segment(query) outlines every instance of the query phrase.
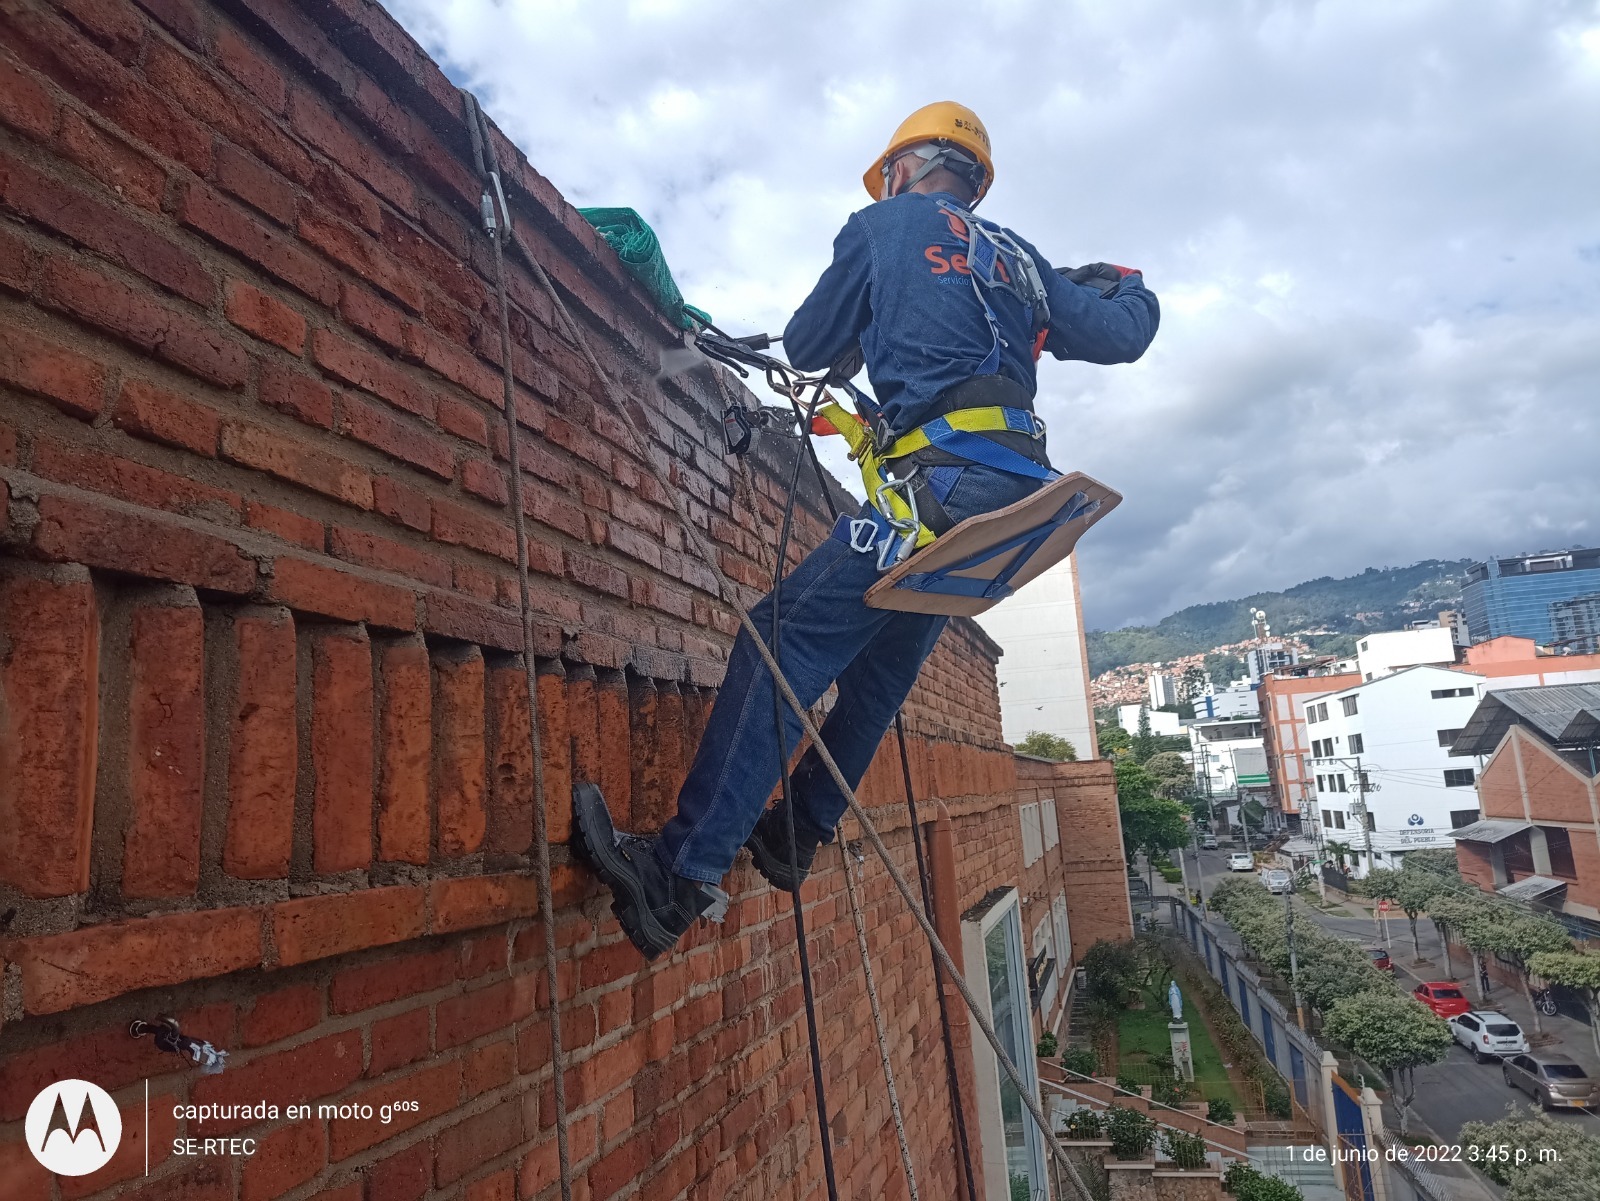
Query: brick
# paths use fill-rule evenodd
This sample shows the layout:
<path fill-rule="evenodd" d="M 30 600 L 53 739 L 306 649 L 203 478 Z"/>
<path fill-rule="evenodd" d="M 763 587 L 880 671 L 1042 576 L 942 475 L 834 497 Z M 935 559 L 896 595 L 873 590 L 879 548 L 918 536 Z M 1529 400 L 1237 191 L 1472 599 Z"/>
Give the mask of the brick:
<path fill-rule="evenodd" d="M 349 131 L 345 122 L 308 91 L 295 88 L 290 99 L 290 118 L 295 132 L 334 161 L 352 172 L 376 192 L 407 214 L 416 214 L 415 192 L 409 180 L 386 162 L 383 156 Z"/>
<path fill-rule="evenodd" d="M 216 43 L 216 59 L 223 69 L 266 106 L 276 112 L 283 113 L 287 106 L 287 89 L 281 72 L 236 31 L 227 25 L 218 29 Z"/>
<path fill-rule="evenodd" d="M 98 746 L 99 615 L 89 573 L 78 567 L 46 575 L 0 574 L 0 625 L 9 642 L 0 662 L 0 774 L 8 783 L 0 792 L 0 880 L 29 897 L 68 896 L 88 889 Z"/>
<path fill-rule="evenodd" d="M 466 1043 L 512 1025 L 531 1015 L 535 1008 L 538 978 L 533 973 L 516 976 L 465 994 L 440 1001 L 436 1010 L 435 1047 L 440 1051 Z"/>
<path fill-rule="evenodd" d="M 441 857 L 454 858 L 475 852 L 482 847 L 486 823 L 485 788 L 485 677 L 482 653 L 475 645 L 462 655 L 435 655 L 432 660 L 433 703 L 437 741 L 434 755 L 436 804 L 438 816 L 438 849 Z"/>
<path fill-rule="evenodd" d="M 406 268 L 386 252 L 368 235 L 314 207 L 308 207 L 300 216 L 298 230 L 301 239 L 363 281 L 387 295 L 415 314 L 421 314 L 423 301 L 421 288 Z"/>
<path fill-rule="evenodd" d="M 144 33 L 144 25 L 138 14 L 130 5 L 106 2 L 108 0 L 64 0 L 62 7 L 98 42 L 120 61 L 132 63 Z"/>
<path fill-rule="evenodd" d="M 68 109 L 63 113 L 59 144 L 65 155 L 104 183 L 120 196 L 151 212 L 160 212 L 167 181 L 167 172 L 153 160 L 115 135 L 89 122 L 76 111 Z M 0 67 L 0 76 L 6 68 Z"/>
<path fill-rule="evenodd" d="M 598 727 L 598 742 L 601 749 L 600 773 L 594 782 L 599 784 L 612 812 L 627 829 L 633 827 L 629 824 L 633 810 L 632 769 L 634 755 L 632 740 L 631 707 L 627 680 L 619 670 L 596 671 L 596 711 Z"/>
<path fill-rule="evenodd" d="M 310 183 L 311 194 L 336 216 L 351 222 L 371 233 L 382 233 L 382 205 L 371 192 L 347 173 L 331 163 L 320 163 Z"/>
<path fill-rule="evenodd" d="M 233 324 L 260 339 L 298 355 L 303 351 L 307 329 L 305 319 L 291 307 L 242 281 L 233 278 L 226 285 L 225 314 Z"/>
<path fill-rule="evenodd" d="M 302 422 L 324 429 L 331 429 L 333 424 L 333 392 L 318 379 L 275 363 L 262 362 L 258 395 L 262 404 L 289 415 Z"/>
<path fill-rule="evenodd" d="M 390 886 L 281 902 L 273 906 L 269 920 L 280 967 L 417 938 L 425 928 L 424 890 L 415 886 Z"/>
<path fill-rule="evenodd" d="M 423 364 L 436 373 L 498 409 L 504 406 L 504 380 L 501 374 L 482 363 L 475 355 L 463 350 L 440 334 L 423 326 L 413 324 L 407 326 L 405 333 L 405 348 L 407 356 Z"/>
<path fill-rule="evenodd" d="M 291 239 L 268 228 L 203 185 L 191 183 L 184 189 L 175 214 L 182 223 L 238 254 L 282 282 L 329 308 L 337 302 L 338 282 L 333 272 L 304 253 Z"/>
<path fill-rule="evenodd" d="M 452 501 L 440 499 L 435 501 L 433 507 L 433 536 L 444 542 L 466 546 L 514 563 L 517 559 L 515 533 L 512 524 L 503 516 L 486 514 Z"/>
<path fill-rule="evenodd" d="M 312 632 L 312 710 L 310 739 L 313 801 L 314 871 L 324 874 L 366 867 L 372 858 L 372 783 L 373 704 L 370 644 L 365 629 L 359 627 L 319 629 Z"/>
<path fill-rule="evenodd" d="M 274 560 L 272 577 L 267 586 L 267 598 L 298 610 L 347 621 L 361 621 L 385 629 L 410 630 L 416 627 L 416 595 L 409 589 L 381 583 L 305 560 L 279 556 Z"/>
<path fill-rule="evenodd" d="M 361 1119 L 334 1119 L 330 1124 L 330 1159 L 339 1161 L 442 1115 L 457 1106 L 460 1094 L 461 1069 L 458 1062 L 451 1061 L 395 1078 L 390 1078 L 351 1097 L 351 1103 L 369 1105 L 376 1109 L 400 1101 L 417 1101 L 416 1111 L 397 1111 L 390 1125 Z"/>
<path fill-rule="evenodd" d="M 261 915 L 258 910 L 238 908 L 164 915 L 82 928 L 69 933 L 15 941 L 7 954 L 21 970 L 24 1012 L 31 1014 L 54 1013 L 81 1007 L 130 992 L 216 976 L 258 965 L 261 960 Z"/>
<path fill-rule="evenodd" d="M 0 121 L 21 133 L 41 141 L 48 139 L 54 131 L 56 119 L 56 105 L 48 90 L 13 61 L 0 61 Z"/>
<path fill-rule="evenodd" d="M 523 650 L 523 628 L 518 615 L 503 608 L 462 595 L 435 592 L 425 596 L 423 628 L 428 633 L 478 644 L 487 648 L 514 651 Z M 559 652 L 562 638 L 560 628 L 535 625 L 535 646 L 551 654 Z"/>
<path fill-rule="evenodd" d="M 321 369 L 343 382 L 374 395 L 407 412 L 427 418 L 434 414 L 434 400 L 430 391 L 388 360 L 327 330 L 318 329 L 312 337 L 313 358 Z"/>
<path fill-rule="evenodd" d="M 231 1063 L 223 1074 L 195 1079 L 191 1086 L 191 1100 L 198 1105 L 246 1105 L 270 1099 L 280 1107 L 315 1100 L 338 1092 L 361 1078 L 363 1063 L 361 1031 L 350 1030 L 328 1036 L 285 1051 L 258 1056 L 242 1064 Z M 201 1124 L 201 1135 L 228 1134 L 252 1124 L 249 1119 L 221 1119 Z"/>
<path fill-rule="evenodd" d="M 446 397 L 439 400 L 437 408 L 437 420 L 440 428 L 449 433 L 485 447 L 489 445 L 486 419 L 480 411 L 472 406 Z"/>
<path fill-rule="evenodd" d="M 215 296 L 214 281 L 195 256 L 164 235 L 86 193 L 43 174 L 21 161 L 0 152 L 0 204 L 142 275 L 163 288 L 203 306 Z"/>
<path fill-rule="evenodd" d="M 31 291 L 34 272 L 39 256 L 24 240 L 0 227 L 0 287 L 25 295 Z"/>
<path fill-rule="evenodd" d="M 450 564 L 438 556 L 409 545 L 360 530 L 336 524 L 330 528 L 329 548 L 336 557 L 371 568 L 400 574 L 419 582 L 449 588 L 453 579 Z"/>
<path fill-rule="evenodd" d="M 248 526 L 319 552 L 325 549 L 324 527 L 321 522 L 274 506 L 252 500 L 246 502 L 245 519 Z"/>
<path fill-rule="evenodd" d="M 522 1102 L 518 1099 L 512 1098 L 483 1113 L 442 1131 L 437 1138 L 435 1164 L 435 1181 L 441 1188 L 458 1180 L 474 1168 L 510 1150 L 522 1141 Z"/>
<path fill-rule="evenodd" d="M 130 459 L 41 437 L 36 445 L 32 470 L 41 477 L 110 495 L 139 506 L 227 521 L 237 516 L 243 507 L 239 496 L 192 480 L 184 476 L 145 466 Z"/>
<path fill-rule="evenodd" d="M 525 854 L 531 844 L 533 791 L 532 755 L 529 725 L 529 699 L 526 673 L 520 662 L 495 666 L 490 672 L 488 705 L 492 745 L 491 776 L 486 849 L 492 852 Z"/>
<path fill-rule="evenodd" d="M 230 144 L 224 142 L 218 145 L 215 161 L 215 181 L 220 188 L 249 205 L 282 227 L 293 228 L 297 206 L 296 194 L 292 185 L 280 175 Z"/>
<path fill-rule="evenodd" d="M 391 457 L 412 465 L 442 480 L 452 479 L 455 472 L 455 455 L 450 445 L 431 430 L 396 415 L 385 408 L 353 396 L 345 396 L 341 403 L 341 432 Z"/>
<path fill-rule="evenodd" d="M 120 1196 L 127 1201 L 234 1201 L 233 1172 L 220 1161 L 202 1161 L 194 1167 L 187 1169 L 134 1192 L 125 1192 Z"/>
<path fill-rule="evenodd" d="M 430 1010 L 425 1006 L 373 1023 L 371 1035 L 371 1052 L 367 1072 L 368 1077 L 378 1077 L 398 1068 L 427 1058 L 429 1053 L 430 1031 Z"/>
<path fill-rule="evenodd" d="M 67 561 L 240 595 L 247 593 L 254 587 L 257 566 L 231 542 L 149 513 L 130 514 L 77 498 L 47 494 L 39 500 L 40 520 L 33 533 L 33 549 L 46 558 Z"/>
<path fill-rule="evenodd" d="M 405 331 L 409 324 L 404 314 L 360 287 L 345 281 L 341 284 L 339 315 L 350 325 L 393 350 L 401 350 L 405 344 Z"/>
<path fill-rule="evenodd" d="M 223 425 L 219 446 L 222 457 L 243 466 L 260 471 L 363 509 L 373 507 L 372 479 L 361 469 L 338 458 L 305 445 L 302 441 L 263 427 L 228 422 Z"/>
<path fill-rule="evenodd" d="M 126 897 L 150 898 L 192 895 L 199 885 L 205 751 L 204 631 L 200 606 L 190 589 L 170 599 L 136 607 L 132 617 L 128 746 L 131 811 L 124 843 L 122 890 Z"/>
<path fill-rule="evenodd" d="M 504 474 L 487 460 L 469 459 L 462 464 L 462 484 L 465 490 L 497 506 L 505 506 L 508 501 L 508 488 Z"/>
<path fill-rule="evenodd" d="M 239 388 L 248 376 L 248 356 L 224 334 L 192 316 L 112 278 L 74 262 L 53 257 L 44 266 L 42 300 L 47 306 L 64 310 L 185 371 L 226 388 Z"/>
<path fill-rule="evenodd" d="M 506 1169 L 472 1182 L 467 1189 L 464 1201 L 516 1201 L 516 1174 L 510 1169 Z"/>
<path fill-rule="evenodd" d="M 432 708 L 430 675 L 426 647 L 419 637 L 379 644 L 376 651 L 380 683 L 377 835 L 380 861 L 424 865 L 429 862 L 431 838 L 430 823 L 430 786 Z"/>
<path fill-rule="evenodd" d="M 254 1154 L 243 1158 L 240 1175 L 239 1201 L 269 1201 L 282 1196 L 317 1175 L 326 1164 L 327 1156 L 325 1127 L 319 1122 L 298 1121 L 290 1123 L 266 1135 L 258 1136 Z"/>
<path fill-rule="evenodd" d="M 322 1020 L 324 1007 L 322 988 L 311 984 L 299 984 L 258 997 L 251 1008 L 240 1014 L 240 1046 L 252 1048 L 278 1042 L 312 1028 Z"/>
<path fill-rule="evenodd" d="M 431 529 L 432 519 L 431 502 L 424 493 L 391 477 L 379 476 L 373 478 L 374 506 L 379 513 L 399 523 L 426 533 Z"/>
<path fill-rule="evenodd" d="M 538 910 L 537 888 L 533 877 L 523 873 L 504 873 L 497 875 L 435 880 L 429 889 L 432 915 L 431 933 L 441 934 L 499 924 L 518 918 L 534 916 Z"/>
<path fill-rule="evenodd" d="M 330 1005 L 332 1012 L 343 1015 L 386 1004 L 407 997 L 437 990 L 455 983 L 455 954 L 452 948 L 443 947 L 385 959 L 336 972 L 330 986 Z"/>
<path fill-rule="evenodd" d="M 238 680 L 229 726 L 228 790 L 229 802 L 223 869 L 229 876 L 250 879 L 276 879 L 288 877 L 293 840 L 298 751 L 296 720 L 296 638 L 293 617 L 286 609 L 235 612 L 230 636 Z"/>
<path fill-rule="evenodd" d="M 432 1140 L 424 1139 L 372 1165 L 367 1170 L 365 1201 L 420 1201 L 431 1188 L 433 1167 Z"/>
<path fill-rule="evenodd" d="M 221 421 L 215 411 L 152 383 L 137 379 L 125 379 L 122 385 L 113 416 L 116 425 L 137 437 L 186 450 L 211 458 L 216 457 Z"/>
<path fill-rule="evenodd" d="M 100 413 L 104 405 L 105 371 L 98 363 L 78 353 L 7 322 L 0 322 L 0 383 L 47 398 L 69 415 L 83 419 L 91 419 Z"/>

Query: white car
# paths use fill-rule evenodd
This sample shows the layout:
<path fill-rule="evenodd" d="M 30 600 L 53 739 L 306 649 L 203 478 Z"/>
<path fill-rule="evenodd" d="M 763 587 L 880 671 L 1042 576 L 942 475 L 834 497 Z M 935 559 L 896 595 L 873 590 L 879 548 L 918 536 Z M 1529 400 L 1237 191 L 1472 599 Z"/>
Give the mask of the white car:
<path fill-rule="evenodd" d="M 1210 850 L 1214 850 L 1218 849 L 1218 841 L 1215 835 L 1208 834 L 1203 837 L 1201 844 L 1202 849 Z"/>
<path fill-rule="evenodd" d="M 1290 873 L 1282 868 L 1266 868 L 1259 873 L 1260 881 L 1269 892 L 1275 895 L 1287 894 L 1293 891 L 1293 879 Z"/>
<path fill-rule="evenodd" d="M 1450 1018 L 1448 1024 L 1453 1038 L 1470 1052 L 1479 1063 L 1509 1055 L 1529 1052 L 1529 1044 L 1520 1026 L 1504 1014 L 1496 1011 L 1470 1011 Z"/>
<path fill-rule="evenodd" d="M 1231 852 L 1228 858 L 1228 870 L 1231 872 L 1244 871 L 1248 872 L 1254 870 L 1254 864 L 1253 855 L 1248 852 Z"/>

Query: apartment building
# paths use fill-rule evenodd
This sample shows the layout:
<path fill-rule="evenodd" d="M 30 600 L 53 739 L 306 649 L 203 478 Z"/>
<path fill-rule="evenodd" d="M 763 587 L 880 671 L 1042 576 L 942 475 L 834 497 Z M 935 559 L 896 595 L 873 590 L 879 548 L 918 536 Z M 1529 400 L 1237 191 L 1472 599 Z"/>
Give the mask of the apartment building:
<path fill-rule="evenodd" d="M 1273 673 L 1264 677 L 1256 694 L 1269 778 L 1271 806 L 1277 809 L 1290 829 L 1301 830 L 1301 809 L 1312 798 L 1316 775 L 1305 766 L 1311 749 L 1302 703 L 1315 700 L 1361 682 L 1358 674 L 1333 672 L 1327 666 L 1306 668 L 1303 674 Z"/>
<path fill-rule="evenodd" d="M 1562 602 L 1600 593 L 1600 548 L 1578 548 L 1490 559 L 1471 565 L 1463 592 L 1463 609 L 1473 644 L 1508 634 L 1529 638 L 1544 646 L 1557 640 L 1551 607 Z"/>

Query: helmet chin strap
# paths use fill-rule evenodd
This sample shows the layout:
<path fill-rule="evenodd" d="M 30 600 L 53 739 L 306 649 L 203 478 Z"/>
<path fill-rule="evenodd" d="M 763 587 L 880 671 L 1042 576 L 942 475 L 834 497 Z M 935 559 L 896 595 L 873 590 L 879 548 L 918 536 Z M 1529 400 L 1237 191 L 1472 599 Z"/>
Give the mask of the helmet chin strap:
<path fill-rule="evenodd" d="M 970 166 L 976 166 L 973 160 L 949 147 L 941 147 L 926 155 L 914 149 L 907 150 L 884 166 L 886 199 L 911 190 L 915 185 L 936 169 L 954 161 Z M 892 175 L 894 163 L 906 154 L 911 154 L 924 159 L 922 166 L 910 177 L 902 188 L 897 191 L 892 188 Z M 976 208 L 977 200 L 966 206 L 971 209 Z"/>

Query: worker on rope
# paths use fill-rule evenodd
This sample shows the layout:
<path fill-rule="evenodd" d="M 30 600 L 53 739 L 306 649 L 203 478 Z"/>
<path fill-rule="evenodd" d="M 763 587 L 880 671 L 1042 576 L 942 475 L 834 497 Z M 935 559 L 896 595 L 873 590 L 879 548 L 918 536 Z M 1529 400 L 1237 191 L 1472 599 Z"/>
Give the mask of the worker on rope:
<path fill-rule="evenodd" d="M 851 216 L 835 241 L 833 260 L 784 331 L 783 343 L 792 366 L 848 380 L 864 364 L 877 402 L 862 396 L 868 432 L 923 524 L 938 536 L 965 519 L 1013 504 L 1051 480 L 1041 422 L 1032 414 L 1039 353 L 1102 364 L 1132 363 L 1156 335 L 1160 309 L 1136 270 L 1099 263 L 1060 274 L 1024 239 L 972 212 L 994 182 L 989 135 L 973 111 L 951 101 L 927 105 L 907 118 L 863 177 L 874 203 Z M 744 845 L 764 878 L 785 891 L 799 884 L 790 869 L 788 813 L 765 806 L 801 733 L 793 713 L 783 712 L 785 747 L 774 736 L 774 683 L 741 629 L 700 746 L 678 797 L 677 810 L 657 838 L 614 833 L 602 797 L 591 784 L 575 789 L 576 846 L 614 893 L 613 908 L 624 930 L 647 959 L 668 951 L 699 916 L 718 917 L 727 897 L 718 886 Z M 837 681 L 838 699 L 819 733 L 852 788 L 859 782 L 948 619 L 944 616 L 870 608 L 864 602 L 898 533 L 871 496 L 858 517 L 842 516 L 833 534 L 782 581 L 778 612 L 783 670 L 803 705 L 810 707 Z M 811 749 L 791 776 L 796 860 L 803 881 L 819 845 L 830 841 L 847 802 Z M 914 453 L 899 454 L 907 439 L 940 418 L 968 434 L 957 454 L 923 437 Z M 772 629 L 771 595 L 751 610 L 757 629 Z M 998 417 L 964 421 L 958 414 L 974 410 Z"/>

